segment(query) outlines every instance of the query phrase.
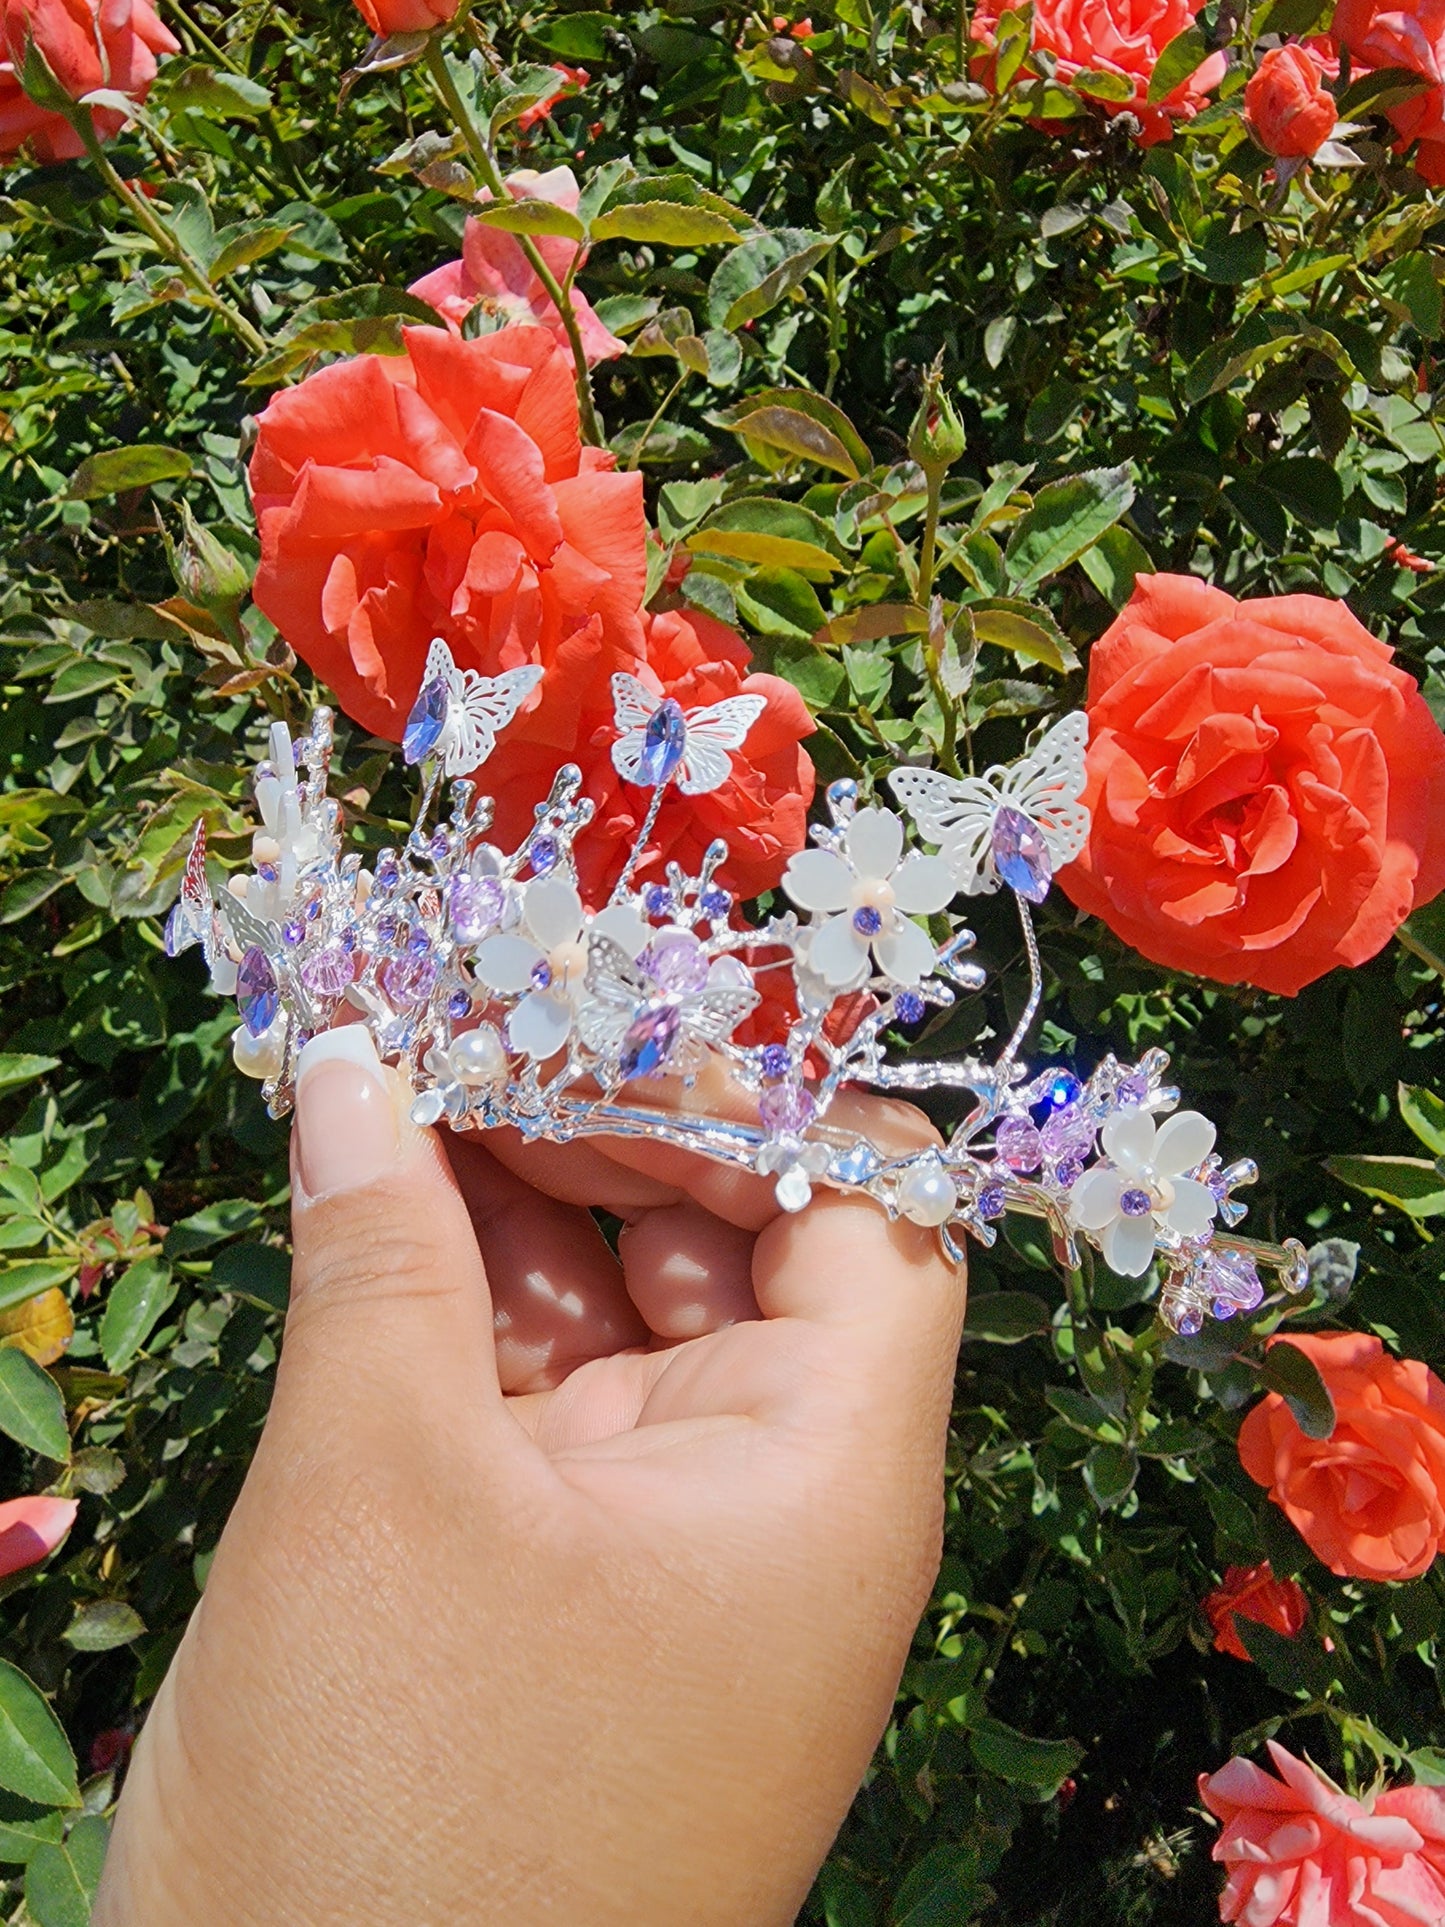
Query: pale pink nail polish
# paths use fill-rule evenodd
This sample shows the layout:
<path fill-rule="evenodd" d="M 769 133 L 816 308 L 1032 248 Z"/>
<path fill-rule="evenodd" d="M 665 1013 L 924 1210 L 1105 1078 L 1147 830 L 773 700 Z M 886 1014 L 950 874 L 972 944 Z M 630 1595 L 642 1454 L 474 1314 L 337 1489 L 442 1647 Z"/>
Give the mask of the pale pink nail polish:
<path fill-rule="evenodd" d="M 296 1091 L 297 1177 L 305 1200 L 312 1201 L 374 1183 L 394 1168 L 399 1154 L 399 1134 L 392 1092 L 366 1026 L 355 1023 L 321 1033 L 305 1045 L 298 1060 Z"/>

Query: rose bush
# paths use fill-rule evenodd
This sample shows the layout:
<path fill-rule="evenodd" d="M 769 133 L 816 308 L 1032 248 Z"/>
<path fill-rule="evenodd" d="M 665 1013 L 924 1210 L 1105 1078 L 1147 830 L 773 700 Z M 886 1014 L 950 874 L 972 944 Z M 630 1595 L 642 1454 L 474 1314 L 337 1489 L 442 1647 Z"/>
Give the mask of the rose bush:
<path fill-rule="evenodd" d="M 41 162 L 57 162 L 83 154 L 85 145 L 66 117 L 26 97 L 19 78 L 29 44 L 34 46 L 65 93 L 75 100 L 103 88 L 119 92 L 138 102 L 144 101 L 157 72 L 158 57 L 180 51 L 180 44 L 146 0 L 4 0 L 0 7 L 0 138 L 0 159 L 28 148 Z M 91 119 L 99 138 L 111 138 L 124 126 L 126 115 L 111 106 L 92 110 Z"/>
<path fill-rule="evenodd" d="M 1309 595 L 1239 601 L 1197 580 L 1162 574 L 1140 580 L 1128 605 L 1093 649 L 1089 672 L 1088 802 L 1093 814 L 1088 849 L 1059 879 L 1069 895 L 1150 959 L 1211 977 L 1293 994 L 1339 963 L 1359 964 L 1378 953 L 1413 910 L 1445 888 L 1445 739 L 1413 680 L 1345 606 Z"/>
<path fill-rule="evenodd" d="M 1241 1618 L 1269 1628 L 1284 1637 L 1295 1637 L 1306 1623 L 1309 1611 L 1308 1598 L 1295 1580 L 1277 1580 L 1268 1561 L 1253 1567 L 1230 1566 L 1225 1571 L 1221 1585 L 1205 1596 L 1201 1607 L 1214 1629 L 1214 1649 L 1248 1661 L 1249 1656 L 1234 1622 Z"/>

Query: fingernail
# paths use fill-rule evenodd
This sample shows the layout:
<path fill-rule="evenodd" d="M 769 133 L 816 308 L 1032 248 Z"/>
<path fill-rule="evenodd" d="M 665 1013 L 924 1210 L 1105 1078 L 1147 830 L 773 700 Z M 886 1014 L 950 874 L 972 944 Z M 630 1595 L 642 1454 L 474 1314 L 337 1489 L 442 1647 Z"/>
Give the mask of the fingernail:
<path fill-rule="evenodd" d="M 296 1091 L 297 1162 L 300 1187 L 310 1201 L 371 1184 L 395 1167 L 399 1151 L 399 1134 L 393 1096 L 367 1027 L 361 1024 L 349 1024 L 319 1034 L 305 1045 L 298 1059 Z"/>

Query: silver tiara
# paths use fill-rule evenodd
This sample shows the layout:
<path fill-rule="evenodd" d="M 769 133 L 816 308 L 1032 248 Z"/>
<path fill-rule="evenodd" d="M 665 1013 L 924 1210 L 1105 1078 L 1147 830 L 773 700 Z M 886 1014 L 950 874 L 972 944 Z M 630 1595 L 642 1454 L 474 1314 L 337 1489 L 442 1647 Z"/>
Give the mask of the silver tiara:
<path fill-rule="evenodd" d="M 461 669 L 437 639 L 402 739 L 404 759 L 422 770 L 421 800 L 404 849 L 382 849 L 371 868 L 342 844 L 340 806 L 327 795 L 333 716 L 319 707 L 299 742 L 278 722 L 252 785 L 259 818 L 249 867 L 213 895 L 201 822 L 164 935 L 169 955 L 200 945 L 216 992 L 237 999 L 236 1065 L 260 1080 L 273 1117 L 290 1110 L 299 1049 L 342 1016 L 358 1017 L 411 1084 L 415 1122 L 476 1131 L 503 1125 L 559 1144 L 594 1135 L 653 1140 L 771 1177 L 782 1209 L 802 1210 L 817 1184 L 868 1194 L 891 1215 L 933 1227 L 954 1259 L 964 1231 L 989 1246 L 1009 1210 L 1047 1221 L 1058 1262 L 1077 1269 L 1085 1244 L 1125 1277 L 1162 1265 L 1161 1315 L 1184 1335 L 1262 1303 L 1262 1268 L 1294 1293 L 1309 1279 L 1303 1246 L 1241 1239 L 1239 1189 L 1258 1176 L 1252 1161 L 1221 1162 L 1211 1121 L 1179 1106 L 1162 1049 L 1129 1066 L 1108 1055 L 1085 1079 L 1066 1066 L 1031 1069 L 1020 1054 L 1041 1002 L 1043 978 L 1031 911 L 1087 839 L 1082 712 L 1055 722 L 1019 761 L 969 778 L 902 766 L 887 777 L 899 810 L 863 798 L 851 778 L 827 788 L 828 816 L 780 879 L 787 907 L 752 926 L 719 880 L 729 848 L 713 841 L 694 875 L 669 862 L 660 878 L 648 845 L 664 795 L 700 796 L 722 785 L 764 702 L 748 694 L 688 710 L 627 674 L 613 676 L 615 769 L 651 797 L 608 904 L 589 910 L 578 891 L 574 852 L 594 814 L 576 765 L 562 766 L 522 843 L 508 852 L 489 840 L 494 805 L 473 779 L 543 673 L 526 667 L 490 679 Z M 1030 996 L 996 1058 L 933 1058 L 889 1048 L 985 980 L 953 903 L 1003 888 L 1015 897 L 1030 971 Z M 941 1147 L 899 1155 L 829 1118 L 845 1084 L 887 1092 L 960 1091 L 972 1101 Z M 797 1010 L 783 1037 L 756 1044 L 737 1040 L 769 989 L 783 985 Z M 732 1073 L 728 1115 L 685 1105 L 710 1058 Z"/>

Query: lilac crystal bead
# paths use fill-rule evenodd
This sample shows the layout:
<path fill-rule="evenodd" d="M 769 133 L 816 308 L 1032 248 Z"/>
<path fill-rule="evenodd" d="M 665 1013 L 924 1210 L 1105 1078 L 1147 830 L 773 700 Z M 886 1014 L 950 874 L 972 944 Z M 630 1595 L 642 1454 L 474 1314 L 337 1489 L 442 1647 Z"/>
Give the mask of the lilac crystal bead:
<path fill-rule="evenodd" d="M 1044 836 L 1032 819 L 1006 804 L 995 814 L 991 836 L 991 850 L 994 866 L 1002 881 L 1020 896 L 1033 903 L 1041 903 L 1047 895 L 1052 879 L 1052 863 Z"/>
<path fill-rule="evenodd" d="M 642 961 L 644 967 L 664 991 L 674 995 L 683 995 L 699 991 L 707 984 L 709 969 L 708 959 L 698 940 L 686 931 L 664 932 L 649 945 Z"/>
<path fill-rule="evenodd" d="M 374 875 L 376 884 L 384 889 L 393 887 L 398 878 L 398 866 L 394 852 L 387 850 L 381 853 L 377 862 Z"/>
<path fill-rule="evenodd" d="M 301 978 L 306 988 L 318 996 L 329 997 L 340 996 L 354 979 L 354 961 L 343 943 L 326 943 L 308 956 L 301 966 Z"/>
<path fill-rule="evenodd" d="M 676 1044 L 681 1028 L 681 1018 L 677 1005 L 665 1001 L 646 1005 L 635 1017 L 624 1036 L 619 1058 L 619 1071 L 624 1080 L 662 1070 Z"/>
<path fill-rule="evenodd" d="M 552 971 L 549 963 L 544 959 L 533 966 L 530 975 L 530 980 L 534 988 L 539 991 L 545 991 L 549 989 L 552 983 Z"/>
<path fill-rule="evenodd" d="M 1137 1107 L 1146 1101 L 1149 1095 L 1147 1078 L 1135 1073 L 1123 1080 L 1119 1085 L 1115 1093 L 1115 1101 L 1122 1107 Z"/>
<path fill-rule="evenodd" d="M 429 847 L 432 858 L 438 862 L 444 861 L 449 852 L 450 844 L 446 831 L 438 829 L 432 836 Z"/>
<path fill-rule="evenodd" d="M 238 1007 L 243 1023 L 252 1036 L 259 1037 L 269 1029 L 279 1011 L 279 992 L 275 973 L 263 950 L 253 944 L 243 955 L 237 973 L 237 995 Z"/>
<path fill-rule="evenodd" d="M 1087 1157 L 1093 1146 L 1095 1125 L 1082 1113 L 1071 1106 L 1055 1111 L 1040 1128 L 1040 1140 L 1046 1159 L 1052 1163 L 1077 1162 Z"/>
<path fill-rule="evenodd" d="M 639 785 L 655 788 L 665 784 L 680 766 L 686 750 L 687 731 L 684 711 L 673 698 L 665 698 L 657 706 L 645 727 L 643 747 L 638 758 L 636 780 Z"/>
<path fill-rule="evenodd" d="M 407 953 L 387 960 L 378 976 L 382 990 L 393 1009 L 402 1010 L 423 1004 L 430 994 L 436 978 L 436 966 L 430 956 Z"/>
<path fill-rule="evenodd" d="M 436 677 L 421 688 L 408 717 L 402 736 L 403 759 L 409 765 L 420 763 L 436 748 L 447 722 L 449 694 L 446 678 Z"/>
<path fill-rule="evenodd" d="M 1232 1316 L 1236 1311 L 1254 1311 L 1264 1299 L 1264 1289 L 1253 1260 L 1245 1254 L 1224 1249 L 1214 1249 L 1206 1262 L 1201 1283 L 1214 1300 L 1214 1317 Z M 1226 1313 L 1218 1308 L 1222 1303 L 1230 1307 Z"/>
<path fill-rule="evenodd" d="M 1014 1172 L 1022 1174 L 1037 1170 L 1043 1161 L 1043 1149 L 1040 1133 L 1029 1119 L 1021 1117 L 1007 1117 L 1000 1121 L 995 1134 L 996 1155 Z"/>
<path fill-rule="evenodd" d="M 812 1121 L 816 1107 L 811 1095 L 801 1084 L 783 1083 L 764 1091 L 759 1098 L 759 1117 L 766 1131 L 773 1137 L 800 1136 Z"/>
<path fill-rule="evenodd" d="M 378 920 L 376 928 L 376 935 L 379 941 L 385 944 L 391 943 L 396 938 L 398 926 L 395 917 L 385 916 Z"/>
<path fill-rule="evenodd" d="M 409 930 L 408 945 L 412 953 L 418 955 L 423 955 L 429 952 L 431 945 L 427 933 L 421 928 L 414 927 Z"/>
<path fill-rule="evenodd" d="M 1204 1320 L 1203 1313 L 1194 1304 L 1187 1304 L 1178 1310 L 1172 1321 L 1175 1330 L 1180 1336 L 1191 1337 L 1196 1336 L 1202 1331 Z"/>
<path fill-rule="evenodd" d="M 499 923 L 505 906 L 505 891 L 501 881 L 492 877 L 477 879 L 458 875 L 449 884 L 447 899 L 450 928 L 456 939 L 463 944 L 475 943 Z"/>
<path fill-rule="evenodd" d="M 776 1043 L 765 1046 L 761 1054 L 760 1066 L 762 1077 L 770 1082 L 778 1082 L 787 1077 L 791 1068 L 791 1056 L 786 1046 Z"/>
<path fill-rule="evenodd" d="M 164 928 L 163 945 L 166 956 L 173 959 L 182 953 L 193 939 L 185 924 L 185 913 L 181 903 L 177 902 L 168 915 Z"/>

